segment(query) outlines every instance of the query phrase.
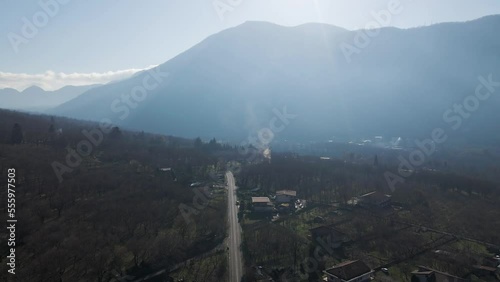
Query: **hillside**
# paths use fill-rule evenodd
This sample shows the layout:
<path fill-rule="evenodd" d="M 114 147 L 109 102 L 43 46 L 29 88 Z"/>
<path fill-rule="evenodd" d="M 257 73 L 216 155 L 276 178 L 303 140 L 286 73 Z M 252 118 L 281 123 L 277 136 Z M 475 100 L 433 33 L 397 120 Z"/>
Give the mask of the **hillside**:
<path fill-rule="evenodd" d="M 493 80 L 500 80 L 500 38 L 493 36 L 500 27 L 500 16 L 491 16 L 464 23 L 448 23 L 404 30 L 382 27 L 378 36 L 371 38 L 369 45 L 350 57 L 351 61 L 346 60 L 341 47 L 353 43 L 358 31 L 350 31 L 323 24 L 308 24 L 295 27 L 285 27 L 263 22 L 249 22 L 214 35 L 171 60 L 159 66 L 156 70 L 169 75 L 159 85 L 148 91 L 145 99 L 131 105 L 125 104 L 122 95 L 131 93 L 134 87 L 143 85 L 143 79 L 151 74 L 143 73 L 127 80 L 93 89 L 53 110 L 53 114 L 96 120 L 108 118 L 123 126 L 162 133 L 166 132 L 185 137 L 217 137 L 239 141 L 269 125 L 274 109 L 282 111 L 286 106 L 287 112 L 298 116 L 276 137 L 297 140 L 324 140 L 333 136 L 362 137 L 379 135 L 418 138 L 427 137 L 435 127 L 451 125 L 443 121 L 443 113 L 473 93 L 479 83 L 478 77 L 492 75 Z M 499 141 L 497 105 L 500 101 L 498 95 L 494 95 L 454 133 L 457 140 L 470 143 Z M 130 113 L 124 118 L 122 106 L 128 108 Z"/>
<path fill-rule="evenodd" d="M 16 244 L 17 272 L 14 280 L 9 280 L 7 269 L 7 257 L 2 258 L 0 281 L 108 281 L 128 275 L 138 277 L 169 267 L 210 250 L 222 242 L 227 225 L 219 219 L 224 218 L 226 209 L 223 192 L 210 197 L 205 186 L 193 190 L 189 185 L 194 180 L 203 181 L 208 184 L 215 181 L 211 175 L 225 164 L 213 156 L 193 146 L 193 141 L 161 135 L 156 135 L 140 132 L 123 131 L 116 127 L 91 149 L 85 148 L 81 144 L 92 142 L 83 132 L 94 132 L 101 127 L 96 123 L 0 110 L 0 167 L 5 183 L 8 169 L 15 169 L 15 192 L 9 192 L 15 194 Z M 193 199 L 203 203 L 196 214 L 185 212 L 190 206 L 193 210 Z M 216 269 L 218 277 L 224 276 L 225 264 L 219 264 Z M 8 196 L 7 189 L 0 191 L 0 199 L 6 204 Z M 0 248 L 3 254 L 10 252 L 6 242 Z M 20 128 L 20 138 L 13 142 L 16 129 Z M 7 215 L 7 204 L 0 209 Z M 7 233 L 2 233 L 2 241 L 7 240 Z"/>

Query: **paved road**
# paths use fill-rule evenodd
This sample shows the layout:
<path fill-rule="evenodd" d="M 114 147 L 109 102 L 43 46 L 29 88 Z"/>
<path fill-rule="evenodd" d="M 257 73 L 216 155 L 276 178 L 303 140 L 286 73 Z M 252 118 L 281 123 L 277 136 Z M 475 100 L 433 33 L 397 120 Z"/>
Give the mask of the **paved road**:
<path fill-rule="evenodd" d="M 231 172 L 227 172 L 226 175 L 228 190 L 228 208 L 229 230 L 229 238 L 228 242 L 229 254 L 229 282 L 240 282 L 243 273 L 242 266 L 242 255 L 240 247 L 241 245 L 241 228 L 238 221 L 238 207 L 236 204 L 236 189 L 234 176 Z"/>

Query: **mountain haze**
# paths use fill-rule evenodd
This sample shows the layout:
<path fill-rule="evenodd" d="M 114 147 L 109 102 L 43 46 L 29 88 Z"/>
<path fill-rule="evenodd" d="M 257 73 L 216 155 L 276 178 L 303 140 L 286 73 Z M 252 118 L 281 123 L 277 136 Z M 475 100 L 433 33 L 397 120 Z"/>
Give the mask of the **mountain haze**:
<path fill-rule="evenodd" d="M 443 113 L 473 93 L 479 83 L 478 76 L 488 77 L 491 73 L 494 81 L 500 81 L 500 16 L 490 16 L 466 23 L 448 23 L 412 29 L 381 28 L 378 36 L 371 38 L 369 44 L 347 60 L 342 49 L 349 45 L 354 46 L 354 40 L 362 31 L 351 31 L 324 24 L 307 24 L 294 27 L 285 27 L 263 22 L 249 22 L 211 36 L 185 52 L 157 67 L 159 71 L 169 73 L 169 77 L 149 93 L 146 99 L 130 110 L 130 114 L 121 120 L 119 112 L 110 110 L 113 102 L 142 84 L 142 80 L 149 74 L 144 72 L 126 80 L 94 88 L 74 99 L 55 108 L 51 113 L 83 119 L 96 120 L 108 118 L 119 125 L 135 129 L 189 137 L 212 137 L 241 140 L 269 125 L 274 109 L 282 111 L 285 106 L 288 113 L 298 115 L 286 129 L 278 134 L 277 138 L 300 140 L 322 140 L 337 136 L 356 138 L 378 135 L 417 138 L 427 138 L 435 127 L 451 128 L 443 120 Z M 499 95 L 492 95 L 454 134 L 465 142 L 499 142 L 498 108 L 500 101 Z"/>
<path fill-rule="evenodd" d="M 99 85 L 89 85 L 87 86 L 66 86 L 60 89 L 53 91 L 46 91 L 41 88 L 36 86 L 32 86 L 20 92 L 18 90 L 10 88 L 0 89 L 0 99 L 2 102 L 0 108 L 33 111 L 43 111 L 58 106 L 63 103 L 71 100 L 83 93 Z"/>

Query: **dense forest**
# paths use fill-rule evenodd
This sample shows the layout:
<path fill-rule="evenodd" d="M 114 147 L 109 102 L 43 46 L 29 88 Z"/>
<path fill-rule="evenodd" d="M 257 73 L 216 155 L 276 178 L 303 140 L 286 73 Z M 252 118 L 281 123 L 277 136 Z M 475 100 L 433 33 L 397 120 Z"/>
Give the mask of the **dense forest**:
<path fill-rule="evenodd" d="M 347 259 L 362 259 L 373 269 L 391 265 L 392 276 L 376 276 L 377 281 L 409 281 L 411 272 L 419 265 L 426 265 L 464 277 L 471 277 L 477 264 L 496 250 L 500 241 L 500 212 L 497 206 L 500 196 L 499 184 L 491 177 L 479 178 L 450 170 L 418 169 L 392 192 L 385 177 L 386 171 L 397 171 L 397 165 L 384 161 L 384 156 L 354 156 L 348 153 L 346 158 L 323 158 L 286 153 L 274 153 L 271 160 L 255 155 L 250 158 L 235 147 L 221 144 L 214 139 L 207 142 L 125 130 L 115 126 L 48 116 L 32 115 L 11 111 L 0 111 L 0 161 L 1 179 L 6 184 L 9 169 L 15 168 L 16 268 L 16 281 L 110 281 L 124 279 L 133 281 L 153 274 L 153 281 L 224 281 L 227 274 L 226 235 L 226 202 L 223 173 L 230 168 L 236 174 L 243 239 L 242 249 L 245 260 L 244 282 L 270 278 L 276 281 L 319 281 L 324 269 Z M 297 197 L 308 204 L 301 211 L 280 212 L 279 216 L 255 214 L 252 210 L 250 196 L 273 196 L 277 190 L 296 190 Z M 324 225 L 333 226 L 346 236 L 346 244 L 332 252 L 319 248 L 318 242 L 312 240 L 309 229 Z M 376 211 L 359 208 L 352 200 L 372 190 L 391 195 L 391 209 Z M 312 270 L 305 262 L 319 253 L 321 258 Z M 2 281 L 9 281 L 5 256 L 2 260 Z M 8 190 L 0 192 L 1 202 L 8 202 Z M 446 257 L 436 254 L 436 250 L 455 255 Z M 3 253 L 9 253 L 8 245 L 0 246 Z M 8 214 L 4 205 L 1 212 Z"/>
<path fill-rule="evenodd" d="M 0 111 L 0 167 L 2 183 L 6 183 L 8 169 L 14 168 L 16 172 L 15 199 L 16 223 L 16 281 L 108 281 L 125 277 L 140 277 L 155 270 L 168 268 L 210 250 L 222 242 L 226 232 L 225 216 L 226 212 L 225 197 L 212 197 L 209 191 L 203 187 L 194 189 L 189 186 L 194 181 L 214 182 L 213 175 L 216 170 L 224 171 L 224 163 L 206 151 L 223 148 L 217 144 L 143 133 L 125 131 L 112 125 L 96 146 L 84 132 L 94 132 L 93 139 L 101 138 L 96 132 L 102 128 L 100 124 L 47 116 L 31 115 L 10 111 Z M 219 263 L 213 272 L 212 281 L 217 281 L 215 277 L 224 275 L 226 263 Z M 1 281 L 9 281 L 5 255 L 2 259 Z M 7 188 L 0 192 L 1 203 L 7 203 Z M 8 253 L 7 244 L 2 244 L 0 249 L 3 254 Z M 2 205 L 2 213 L 6 214 L 6 205 Z M 81 144 L 92 144 L 90 149 Z"/>

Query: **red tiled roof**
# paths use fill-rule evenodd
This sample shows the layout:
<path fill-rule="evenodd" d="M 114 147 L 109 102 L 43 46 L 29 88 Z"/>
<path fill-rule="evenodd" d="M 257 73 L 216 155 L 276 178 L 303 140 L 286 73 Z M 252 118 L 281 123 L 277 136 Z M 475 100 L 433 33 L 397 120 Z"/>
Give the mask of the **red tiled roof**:
<path fill-rule="evenodd" d="M 252 203 L 270 203 L 270 199 L 267 197 L 252 197 Z"/>

